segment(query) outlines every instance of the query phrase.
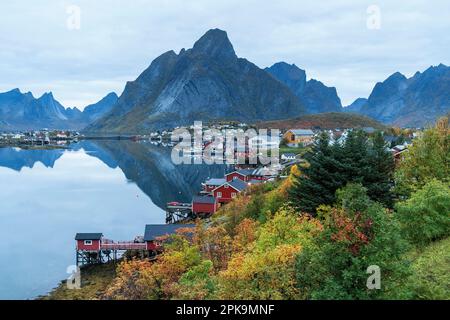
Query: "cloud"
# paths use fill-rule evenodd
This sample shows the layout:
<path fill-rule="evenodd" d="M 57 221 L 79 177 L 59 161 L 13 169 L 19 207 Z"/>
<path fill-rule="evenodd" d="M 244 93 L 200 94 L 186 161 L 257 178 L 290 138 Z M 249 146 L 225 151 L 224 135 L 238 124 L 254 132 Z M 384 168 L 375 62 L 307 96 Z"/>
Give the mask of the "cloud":
<path fill-rule="evenodd" d="M 218 27 L 227 31 L 239 56 L 244 57 L 261 67 L 265 67 L 282 60 L 306 69 L 308 76 L 335 87 L 346 105 L 356 98 L 368 95 L 377 81 L 381 81 L 397 70 L 410 76 L 415 72 L 440 63 L 449 64 L 450 28 L 450 3 L 445 0 L 437 1 L 413 0 L 408 2 L 352 0 L 322 1 L 293 1 L 220 0 L 215 1 L 201 0 L 133 0 L 133 4 L 124 0 L 34 0 L 30 1 L 1 2 L 0 39 L 0 92 L 19 87 L 24 91 L 32 90 L 36 96 L 50 90 L 66 106 L 83 106 L 95 102 L 112 90 L 121 93 L 126 81 L 135 79 L 156 57 L 165 51 L 191 47 L 196 40 L 209 29 Z M 375 4 L 381 9 L 381 26 L 380 30 L 369 30 L 366 25 L 368 6 Z M 80 6 L 81 12 L 81 30 L 68 30 L 67 25 L 68 14 L 65 9 L 72 5 Z"/>

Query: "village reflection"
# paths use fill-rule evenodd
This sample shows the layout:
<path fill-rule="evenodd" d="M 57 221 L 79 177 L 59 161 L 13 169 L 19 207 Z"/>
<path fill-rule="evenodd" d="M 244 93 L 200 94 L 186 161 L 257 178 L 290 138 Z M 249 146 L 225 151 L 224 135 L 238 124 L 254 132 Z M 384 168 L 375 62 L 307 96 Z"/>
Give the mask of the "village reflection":
<path fill-rule="evenodd" d="M 87 140 L 70 145 L 68 150 L 61 149 L 45 150 L 25 150 L 14 148 L 0 148 L 0 167 L 6 167 L 18 171 L 24 168 L 32 168 L 39 162 L 49 168 L 53 168 L 60 157 L 66 152 L 84 150 L 89 156 L 97 158 L 109 167 L 113 169 L 119 168 L 130 182 L 134 183 L 160 208 L 165 209 L 167 203 L 173 201 L 190 202 L 193 196 L 200 191 L 202 183 L 210 178 L 221 178 L 231 169 L 225 165 L 190 165 L 186 164 L 176 165 L 171 161 L 171 149 L 157 146 L 147 142 L 136 142 L 120 140 L 105 140 L 91 141 Z"/>

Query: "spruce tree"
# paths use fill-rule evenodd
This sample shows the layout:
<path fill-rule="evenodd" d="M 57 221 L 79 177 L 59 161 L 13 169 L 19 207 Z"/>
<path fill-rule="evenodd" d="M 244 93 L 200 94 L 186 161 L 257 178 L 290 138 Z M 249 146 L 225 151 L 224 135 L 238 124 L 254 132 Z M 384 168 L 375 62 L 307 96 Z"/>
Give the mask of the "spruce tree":
<path fill-rule="evenodd" d="M 314 144 L 311 151 L 306 155 L 306 159 L 309 163 L 309 166 L 303 170 L 303 175 L 296 179 L 293 186 L 290 191 L 290 198 L 294 206 L 303 212 L 315 214 L 316 208 L 322 204 L 332 204 L 335 200 L 335 191 L 342 186 L 342 164 L 335 158 L 337 147 L 330 145 L 330 139 L 327 133 L 322 132 Z"/>
<path fill-rule="evenodd" d="M 368 153 L 368 167 L 365 176 L 364 185 L 368 190 L 368 194 L 372 200 L 379 202 L 391 209 L 393 205 L 393 194 L 391 190 L 393 186 L 393 176 L 395 164 L 392 154 L 389 150 L 381 132 L 376 132 L 371 141 Z"/>
<path fill-rule="evenodd" d="M 311 166 L 304 169 L 304 174 L 296 180 L 290 191 L 290 198 L 294 206 L 303 212 L 309 213 L 314 215 L 318 206 L 323 205 L 333 205 L 335 201 L 335 192 L 349 183 L 359 183 L 368 189 L 368 194 L 372 200 L 379 202 L 388 207 L 392 206 L 391 186 L 394 165 L 392 156 L 386 148 L 386 144 L 381 133 L 376 133 L 371 141 L 362 130 L 350 130 L 343 144 L 336 143 L 332 145 L 327 134 L 323 133 L 319 136 L 310 153 L 307 154 L 306 159 Z"/>

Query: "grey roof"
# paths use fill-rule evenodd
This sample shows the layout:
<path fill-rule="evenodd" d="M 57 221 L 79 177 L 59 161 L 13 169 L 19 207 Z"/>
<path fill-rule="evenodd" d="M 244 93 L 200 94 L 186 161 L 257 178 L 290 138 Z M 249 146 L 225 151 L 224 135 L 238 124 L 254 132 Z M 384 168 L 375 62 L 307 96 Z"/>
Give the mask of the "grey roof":
<path fill-rule="evenodd" d="M 292 130 L 287 130 L 289 131 L 296 135 L 303 136 L 314 135 L 314 132 L 312 130 L 308 129 L 290 129 Z"/>
<path fill-rule="evenodd" d="M 384 135 L 386 136 L 383 137 L 386 142 L 391 142 L 392 144 L 392 142 L 397 140 L 397 137 L 393 136 Z"/>
<path fill-rule="evenodd" d="M 75 240 L 99 240 L 102 238 L 103 234 L 101 233 L 77 233 L 75 237 Z"/>
<path fill-rule="evenodd" d="M 253 185 L 256 184 L 260 184 L 265 182 L 263 180 L 259 180 L 253 179 L 248 182 L 248 183 Z"/>
<path fill-rule="evenodd" d="M 371 127 L 366 127 L 362 128 L 363 131 L 367 133 L 373 133 L 377 130 L 375 128 Z"/>
<path fill-rule="evenodd" d="M 255 170 L 253 169 L 242 169 L 237 171 L 238 173 L 243 175 L 246 176 L 254 174 Z"/>
<path fill-rule="evenodd" d="M 236 179 L 231 182 L 227 183 L 234 188 L 239 191 L 241 191 L 247 188 L 248 186 L 248 184 L 242 180 Z"/>
<path fill-rule="evenodd" d="M 212 178 L 214 179 L 210 179 L 205 182 L 206 185 L 218 186 L 223 185 L 226 181 L 226 179 L 222 178 L 218 179 L 216 178 Z"/>
<path fill-rule="evenodd" d="M 280 156 L 290 157 L 294 157 L 298 156 L 294 153 L 285 153 Z"/>
<path fill-rule="evenodd" d="M 145 229 L 144 240 L 145 241 L 152 241 L 159 237 L 161 237 L 175 234 L 178 229 L 187 228 L 192 228 L 196 226 L 193 224 L 167 224 L 165 225 L 146 225 Z"/>
<path fill-rule="evenodd" d="M 216 199 L 214 197 L 210 196 L 194 196 L 193 199 L 193 203 L 213 204 L 215 204 L 216 203 Z"/>

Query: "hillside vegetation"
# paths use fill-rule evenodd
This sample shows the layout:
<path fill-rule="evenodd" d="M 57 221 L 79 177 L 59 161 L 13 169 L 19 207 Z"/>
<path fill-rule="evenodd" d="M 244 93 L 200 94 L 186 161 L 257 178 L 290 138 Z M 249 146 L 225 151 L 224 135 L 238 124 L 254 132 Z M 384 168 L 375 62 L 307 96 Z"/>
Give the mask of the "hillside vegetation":
<path fill-rule="evenodd" d="M 382 124 L 375 120 L 365 116 L 351 113 L 326 113 L 307 115 L 298 118 L 285 120 L 261 122 L 257 123 L 256 126 L 261 129 L 278 129 L 282 130 L 297 129 L 310 129 L 317 128 L 324 129 L 347 128 L 357 128 L 372 127 L 380 130 L 384 130 L 387 128 Z"/>

